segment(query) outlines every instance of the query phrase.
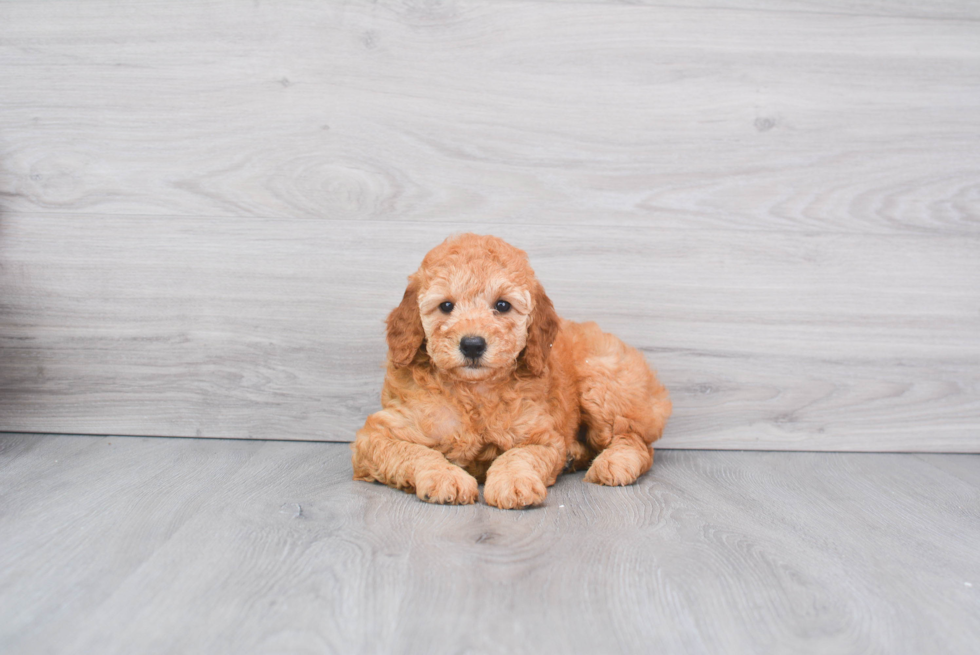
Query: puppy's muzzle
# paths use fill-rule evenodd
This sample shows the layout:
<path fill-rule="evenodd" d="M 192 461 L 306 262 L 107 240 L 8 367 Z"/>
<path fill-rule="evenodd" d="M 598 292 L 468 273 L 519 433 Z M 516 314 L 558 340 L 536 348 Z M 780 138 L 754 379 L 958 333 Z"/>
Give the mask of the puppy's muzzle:
<path fill-rule="evenodd" d="M 484 338 L 479 336 L 463 336 L 460 341 L 459 348 L 463 355 L 469 359 L 474 360 L 479 359 L 485 353 L 487 344 Z"/>

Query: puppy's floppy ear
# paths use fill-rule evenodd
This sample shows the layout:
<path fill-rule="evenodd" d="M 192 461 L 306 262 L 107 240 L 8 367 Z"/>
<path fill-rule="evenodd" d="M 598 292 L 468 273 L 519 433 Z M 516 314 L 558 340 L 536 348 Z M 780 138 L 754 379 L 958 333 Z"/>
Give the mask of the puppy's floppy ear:
<path fill-rule="evenodd" d="M 559 330 L 560 320 L 554 309 L 552 302 L 539 282 L 535 281 L 532 291 L 533 307 L 529 325 L 526 345 L 523 355 L 523 361 L 529 371 L 534 375 L 539 376 L 544 372 L 545 365 L 550 354 L 552 344 Z"/>
<path fill-rule="evenodd" d="M 406 366 L 412 363 L 418 350 L 422 347 L 425 336 L 419 312 L 418 298 L 419 284 L 415 277 L 411 276 L 402 300 L 398 307 L 391 311 L 387 319 L 387 340 L 389 348 L 389 360 L 397 366 Z"/>

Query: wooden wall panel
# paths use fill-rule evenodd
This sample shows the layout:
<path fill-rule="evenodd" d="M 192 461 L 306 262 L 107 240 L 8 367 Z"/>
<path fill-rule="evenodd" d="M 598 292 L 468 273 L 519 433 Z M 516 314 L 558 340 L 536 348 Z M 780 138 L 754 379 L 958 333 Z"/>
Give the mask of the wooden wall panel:
<path fill-rule="evenodd" d="M 444 4 L 441 8 L 293 3 L 254 6 L 237 3 L 149 4 L 124 12 L 125 3 L 15 3 L 0 6 L 6 26 L 0 81 L 4 90 L 1 188 L 6 211 L 64 210 L 204 217 L 242 215 L 372 220 L 529 222 L 823 231 L 978 233 L 977 186 L 980 156 L 975 139 L 980 111 L 980 55 L 976 22 L 840 14 L 536 3 Z"/>
<path fill-rule="evenodd" d="M 453 231 L 497 232 L 525 249 L 564 316 L 595 320 L 644 350 L 674 393 L 676 415 L 662 444 L 673 447 L 980 451 L 980 30 L 971 3 L 838 2 L 825 11 L 809 3 L 729 2 L 720 7 L 538 2 L 244 3 L 221 0 L 206 3 L 8 2 L 0 4 L 0 347 L 0 430 L 345 440 L 377 404 L 384 348 L 380 324 L 426 250 Z"/>
<path fill-rule="evenodd" d="M 423 253 L 448 232 L 492 227 L 481 224 L 386 224 L 273 219 L 211 220 L 117 216 L 83 220 L 35 216 L 6 220 L 3 230 L 2 331 L 0 415 L 10 431 L 28 425 L 55 433 L 70 423 L 80 432 L 348 440 L 377 402 L 385 353 L 382 323 Z M 975 239 L 738 232 L 704 233 L 695 241 L 687 230 L 639 231 L 626 227 L 537 227 L 531 240 L 523 227 L 494 226 L 503 237 L 525 247 L 561 314 L 576 320 L 594 320 L 645 351 L 675 395 L 676 415 L 664 443 L 675 447 L 968 450 L 976 447 L 979 358 L 976 278 L 980 278 Z"/>

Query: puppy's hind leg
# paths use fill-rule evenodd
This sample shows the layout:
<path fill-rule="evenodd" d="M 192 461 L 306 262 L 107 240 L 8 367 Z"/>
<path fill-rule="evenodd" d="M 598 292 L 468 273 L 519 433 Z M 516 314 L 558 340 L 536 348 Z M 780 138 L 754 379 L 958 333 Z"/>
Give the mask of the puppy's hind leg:
<path fill-rule="evenodd" d="M 613 433 L 608 444 L 593 461 L 584 478 L 586 482 L 610 486 L 625 486 L 633 483 L 653 465 L 653 448 L 645 442 L 641 436 L 631 428 L 629 422 L 620 416 L 614 420 Z"/>
<path fill-rule="evenodd" d="M 581 382 L 581 407 L 588 429 L 587 443 L 598 453 L 585 476 L 587 482 L 612 486 L 630 485 L 653 465 L 653 451 L 651 444 L 660 437 L 671 411 L 671 404 L 666 390 L 659 382 L 640 352 L 611 335 L 603 333 L 593 324 L 584 324 L 582 335 L 586 347 L 577 366 Z"/>

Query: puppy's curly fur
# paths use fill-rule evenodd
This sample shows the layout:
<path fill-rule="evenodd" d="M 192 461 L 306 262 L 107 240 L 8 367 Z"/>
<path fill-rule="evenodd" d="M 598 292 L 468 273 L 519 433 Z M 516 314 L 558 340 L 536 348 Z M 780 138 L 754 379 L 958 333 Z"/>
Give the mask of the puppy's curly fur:
<path fill-rule="evenodd" d="M 448 239 L 427 254 L 417 272 L 411 275 L 402 302 L 387 319 L 388 363 L 382 395 L 383 410 L 369 416 L 352 445 L 354 480 L 379 481 L 434 503 L 470 504 L 478 500 L 478 483 L 483 481 L 485 502 L 500 508 L 521 508 L 542 503 L 560 472 L 588 467 L 585 481 L 606 485 L 630 485 L 653 464 L 652 442 L 659 438 L 672 409 L 668 394 L 639 352 L 591 323 L 579 324 L 559 318 L 532 270 L 524 252 L 495 237 L 466 234 Z"/>

